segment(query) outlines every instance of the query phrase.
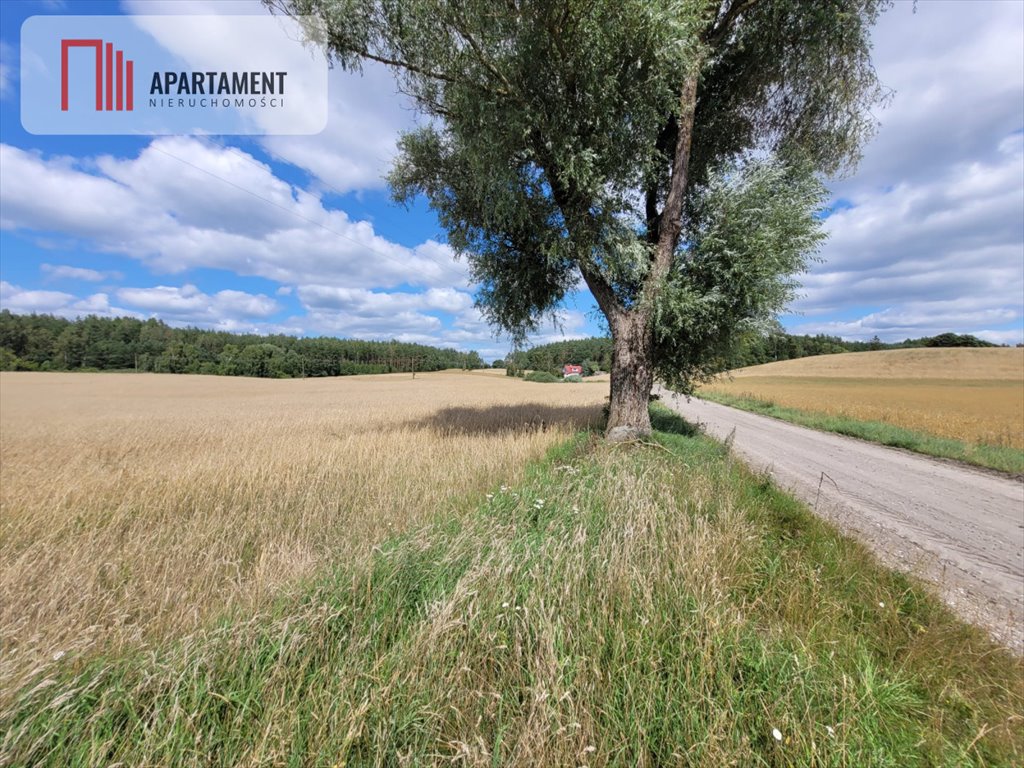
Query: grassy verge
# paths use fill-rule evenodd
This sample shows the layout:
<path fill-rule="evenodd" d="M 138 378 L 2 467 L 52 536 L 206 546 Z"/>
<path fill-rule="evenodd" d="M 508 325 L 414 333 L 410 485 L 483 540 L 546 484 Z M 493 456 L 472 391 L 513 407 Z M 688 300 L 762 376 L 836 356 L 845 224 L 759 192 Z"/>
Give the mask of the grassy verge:
<path fill-rule="evenodd" d="M 907 578 L 880 567 L 866 551 L 732 460 L 719 444 L 697 435 L 664 409 L 655 405 L 656 436 L 646 446 L 606 446 L 587 433 L 551 452 L 514 488 L 497 488 L 467 517 L 435 524 L 385 542 L 368 567 L 344 564 L 309 585 L 302 600 L 287 600 L 245 622 L 230 622 L 161 647 L 120 656 L 64 659 L 56 673 L 27 685 L 0 719 L 0 764 L 70 766 L 118 763 L 156 765 L 514 765 L 1013 766 L 1024 760 L 1024 664 L 997 649 Z"/>
<path fill-rule="evenodd" d="M 951 459 L 1012 474 L 1024 474 L 1024 451 L 1010 447 L 971 444 L 961 441 L 939 437 L 876 421 L 865 421 L 779 406 L 772 402 L 753 397 L 702 390 L 698 396 L 713 402 L 772 417 L 803 426 L 850 436 L 884 445 L 897 447 L 935 457 Z"/>

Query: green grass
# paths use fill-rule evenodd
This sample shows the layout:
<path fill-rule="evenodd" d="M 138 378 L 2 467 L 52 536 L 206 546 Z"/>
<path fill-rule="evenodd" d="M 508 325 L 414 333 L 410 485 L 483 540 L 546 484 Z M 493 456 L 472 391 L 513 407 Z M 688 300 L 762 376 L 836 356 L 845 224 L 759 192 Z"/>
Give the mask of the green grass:
<path fill-rule="evenodd" d="M 1024 474 L 1024 451 L 1006 446 L 978 445 L 931 435 L 876 421 L 865 421 L 779 406 L 772 402 L 749 396 L 739 396 L 702 390 L 699 398 L 815 429 L 841 434 L 884 445 L 896 447 L 935 457 L 950 459 L 1015 475 Z"/>
<path fill-rule="evenodd" d="M 648 444 L 610 446 L 588 433 L 549 453 L 516 488 L 496 489 L 468 513 L 387 542 L 366 565 L 341 564 L 264 615 L 232 620 L 169 645 L 112 656 L 64 659 L 59 673 L 28 685 L 0 720 L 0 765 L 341 765 L 838 766 L 1020 766 L 1024 760 L 1024 665 L 957 620 L 921 586 L 880 566 L 863 547 L 846 538 L 659 405 L 654 406 L 655 435 Z"/>
<path fill-rule="evenodd" d="M 546 371 L 532 371 L 524 376 L 524 381 L 539 383 L 562 383 L 564 379 Z"/>

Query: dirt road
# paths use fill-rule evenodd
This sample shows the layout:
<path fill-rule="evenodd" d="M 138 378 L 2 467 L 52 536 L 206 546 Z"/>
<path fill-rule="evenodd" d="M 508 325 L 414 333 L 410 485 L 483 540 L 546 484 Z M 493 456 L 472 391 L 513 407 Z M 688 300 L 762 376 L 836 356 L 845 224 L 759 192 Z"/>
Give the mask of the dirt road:
<path fill-rule="evenodd" d="M 935 584 L 945 600 L 967 619 L 986 626 L 998 640 L 1024 654 L 1024 484 L 989 473 L 837 435 L 816 431 L 696 399 L 689 400 L 663 392 L 663 401 L 690 421 L 703 424 L 708 434 L 725 441 L 732 434 L 733 451 L 757 471 L 768 470 L 778 484 L 870 546 L 889 565 L 914 572 Z"/>

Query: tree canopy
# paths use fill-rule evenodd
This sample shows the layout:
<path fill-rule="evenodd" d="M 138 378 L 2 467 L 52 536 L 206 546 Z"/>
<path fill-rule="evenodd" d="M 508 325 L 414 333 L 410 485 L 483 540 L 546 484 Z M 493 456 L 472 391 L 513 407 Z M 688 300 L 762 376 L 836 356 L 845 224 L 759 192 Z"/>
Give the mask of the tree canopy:
<path fill-rule="evenodd" d="M 793 294 L 792 275 L 802 269 L 822 238 L 817 211 L 825 196 L 820 177 L 851 169 L 874 124 L 869 108 L 884 98 L 870 60 L 869 31 L 886 0 L 517 0 L 503 4 L 487 0 L 266 0 L 274 7 L 317 19 L 312 28 L 343 67 L 357 68 L 367 60 L 387 64 L 427 119 L 403 136 L 389 180 L 397 201 L 426 195 L 455 250 L 468 259 L 480 309 L 493 325 L 520 340 L 583 281 L 606 317 L 615 343 L 610 425 L 649 429 L 645 405 L 655 374 L 684 391 L 704 376 L 736 333 L 773 316 Z"/>

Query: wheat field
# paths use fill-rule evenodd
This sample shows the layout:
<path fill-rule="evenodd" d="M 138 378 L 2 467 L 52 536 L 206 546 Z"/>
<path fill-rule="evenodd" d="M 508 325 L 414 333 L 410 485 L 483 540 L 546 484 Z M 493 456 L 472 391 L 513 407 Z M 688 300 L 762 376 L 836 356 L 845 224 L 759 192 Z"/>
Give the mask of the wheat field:
<path fill-rule="evenodd" d="M 702 391 L 756 399 L 789 408 L 866 421 L 876 421 L 966 443 L 1024 449 L 1024 349 L 963 348 L 959 349 L 916 349 L 828 355 L 772 363 L 733 371 L 708 385 Z"/>
<path fill-rule="evenodd" d="M 288 381 L 152 375 L 18 374 L 0 376 L 3 439 L 0 550 L 0 766 L 462 766 L 973 765 L 1022 764 L 1020 665 L 902 576 L 882 568 L 867 551 L 735 461 L 729 452 L 656 404 L 652 440 L 612 446 L 579 429 L 599 422 L 606 386 L 538 384 L 487 374 L 436 374 Z"/>
<path fill-rule="evenodd" d="M 116 651 L 187 633 L 216 615 L 248 614 L 308 580 L 325 564 L 365 559 L 378 542 L 470 505 L 495 483 L 516 481 L 524 465 L 583 426 L 597 423 L 607 388 L 599 386 L 544 386 L 507 378 L 445 372 L 327 379 L 275 380 L 175 375 L 3 373 L 0 379 L 0 690 L 11 691 L 29 671 L 69 652 Z"/>

